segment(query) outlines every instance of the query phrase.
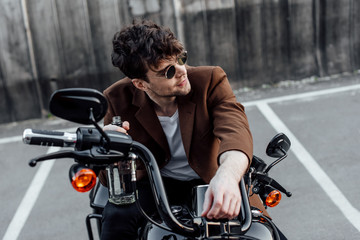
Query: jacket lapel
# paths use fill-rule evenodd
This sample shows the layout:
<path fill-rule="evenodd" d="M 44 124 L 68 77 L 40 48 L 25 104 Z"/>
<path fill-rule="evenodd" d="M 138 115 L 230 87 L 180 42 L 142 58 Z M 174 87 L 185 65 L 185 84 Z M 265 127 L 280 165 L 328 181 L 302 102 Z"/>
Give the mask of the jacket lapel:
<path fill-rule="evenodd" d="M 195 116 L 196 104 L 190 101 L 191 94 L 192 92 L 188 95 L 183 97 L 178 97 L 178 105 L 179 117 L 181 133 L 183 143 L 186 154 L 188 159 L 190 159 L 190 149 L 193 130 Z"/>
<path fill-rule="evenodd" d="M 150 99 L 149 99 L 145 93 L 140 90 L 136 90 L 133 99 L 133 105 L 138 106 L 139 110 L 136 112 L 135 117 L 143 127 L 150 136 L 164 149 L 168 158 L 170 158 L 170 152 L 166 137 L 164 133 L 161 125 L 155 112 Z"/>

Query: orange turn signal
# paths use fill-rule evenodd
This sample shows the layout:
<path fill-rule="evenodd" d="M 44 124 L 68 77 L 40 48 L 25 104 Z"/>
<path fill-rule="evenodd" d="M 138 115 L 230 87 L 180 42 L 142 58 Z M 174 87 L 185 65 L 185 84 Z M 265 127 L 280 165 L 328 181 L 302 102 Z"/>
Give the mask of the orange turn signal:
<path fill-rule="evenodd" d="M 278 205 L 280 203 L 281 199 L 281 195 L 280 191 L 276 190 L 274 190 L 269 193 L 268 194 L 265 200 L 265 204 L 269 207 L 274 207 Z"/>
<path fill-rule="evenodd" d="M 92 169 L 86 168 L 80 165 L 76 164 L 71 167 L 70 172 L 70 177 L 71 183 L 74 189 L 79 192 L 86 192 L 92 189 L 96 184 L 96 175 L 94 171 Z"/>

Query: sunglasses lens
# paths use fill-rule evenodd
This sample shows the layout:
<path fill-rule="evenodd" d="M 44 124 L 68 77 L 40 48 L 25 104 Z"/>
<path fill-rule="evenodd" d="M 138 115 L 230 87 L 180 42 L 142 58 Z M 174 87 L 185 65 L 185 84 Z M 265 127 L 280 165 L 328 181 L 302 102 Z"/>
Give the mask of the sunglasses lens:
<path fill-rule="evenodd" d="M 184 65 L 186 63 L 187 59 L 187 53 L 185 52 L 183 56 L 179 58 L 178 59 L 178 64 L 180 65 Z"/>
<path fill-rule="evenodd" d="M 166 72 L 165 75 L 167 79 L 170 79 L 174 77 L 176 71 L 175 66 L 170 66 Z"/>

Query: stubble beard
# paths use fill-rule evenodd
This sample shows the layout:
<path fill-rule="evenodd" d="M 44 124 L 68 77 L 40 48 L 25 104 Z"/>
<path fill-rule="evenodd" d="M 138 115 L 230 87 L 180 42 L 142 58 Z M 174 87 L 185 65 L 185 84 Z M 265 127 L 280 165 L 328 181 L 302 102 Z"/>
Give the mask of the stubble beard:
<path fill-rule="evenodd" d="M 158 97 L 165 98 L 169 98 L 173 97 L 184 96 L 191 92 L 191 86 L 189 81 L 187 79 L 187 83 L 186 87 L 178 90 L 176 90 L 171 93 L 166 94 L 162 94 L 157 91 L 155 91 L 152 89 L 150 89 L 152 93 Z"/>

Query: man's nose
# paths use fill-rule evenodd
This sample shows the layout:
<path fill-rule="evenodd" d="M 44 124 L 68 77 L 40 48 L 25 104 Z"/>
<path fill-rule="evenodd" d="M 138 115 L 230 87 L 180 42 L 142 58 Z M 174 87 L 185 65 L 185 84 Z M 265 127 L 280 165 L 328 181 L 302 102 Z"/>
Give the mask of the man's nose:
<path fill-rule="evenodd" d="M 181 76 L 187 73 L 187 71 L 185 65 L 176 64 L 175 66 L 176 70 L 176 74 L 177 78 L 179 76 Z"/>

